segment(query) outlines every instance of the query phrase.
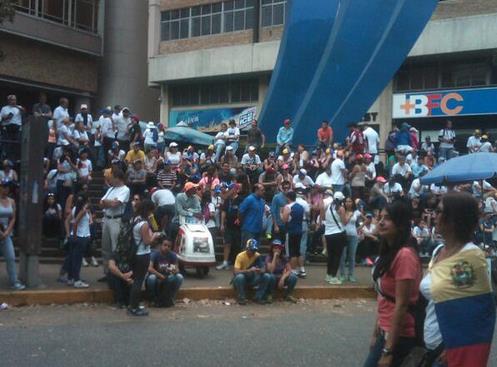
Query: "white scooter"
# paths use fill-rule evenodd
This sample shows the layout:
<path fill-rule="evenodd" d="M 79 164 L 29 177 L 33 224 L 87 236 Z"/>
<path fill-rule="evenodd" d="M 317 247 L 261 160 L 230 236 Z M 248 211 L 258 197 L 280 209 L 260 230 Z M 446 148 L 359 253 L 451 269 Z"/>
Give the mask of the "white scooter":
<path fill-rule="evenodd" d="M 214 242 L 210 232 L 206 226 L 203 220 L 195 217 L 189 217 L 179 216 L 179 223 L 180 225 L 174 248 L 178 258 L 179 268 L 183 274 L 186 268 L 195 268 L 197 276 L 202 278 L 208 274 L 211 266 L 216 266 Z"/>

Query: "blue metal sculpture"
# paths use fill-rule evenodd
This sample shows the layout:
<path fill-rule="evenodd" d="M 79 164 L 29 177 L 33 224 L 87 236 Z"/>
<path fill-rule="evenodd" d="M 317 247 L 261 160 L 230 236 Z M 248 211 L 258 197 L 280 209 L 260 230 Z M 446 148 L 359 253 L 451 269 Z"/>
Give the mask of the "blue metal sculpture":
<path fill-rule="evenodd" d="M 347 135 L 347 124 L 360 121 L 365 113 L 395 74 L 426 25 L 439 0 L 312 0 L 288 0 L 289 9 L 285 31 L 266 100 L 259 119 L 268 141 L 274 141 L 278 130 L 285 118 L 293 119 L 295 143 L 314 144 L 316 131 L 323 120 L 329 120 L 334 128 L 336 139 L 341 140 Z"/>

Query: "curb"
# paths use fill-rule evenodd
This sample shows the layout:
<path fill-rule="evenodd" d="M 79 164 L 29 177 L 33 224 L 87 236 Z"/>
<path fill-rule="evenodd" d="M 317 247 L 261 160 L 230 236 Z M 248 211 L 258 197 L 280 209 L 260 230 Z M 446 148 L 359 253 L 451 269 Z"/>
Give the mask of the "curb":
<path fill-rule="evenodd" d="M 105 289 L 86 289 L 78 290 L 30 290 L 11 292 L 0 292 L 0 302 L 4 302 L 11 306 L 51 305 L 55 304 L 59 305 L 66 304 L 89 303 L 112 303 L 112 291 Z M 298 298 L 311 299 L 343 299 L 366 298 L 375 298 L 376 295 L 373 288 L 369 286 L 331 286 L 327 287 L 319 286 L 307 286 L 294 289 L 294 296 Z M 220 300 L 230 298 L 236 298 L 233 288 L 227 287 L 207 288 L 190 288 L 180 289 L 177 296 L 178 301 L 185 298 L 195 301 L 205 299 Z M 280 297 L 279 292 L 276 296 Z"/>

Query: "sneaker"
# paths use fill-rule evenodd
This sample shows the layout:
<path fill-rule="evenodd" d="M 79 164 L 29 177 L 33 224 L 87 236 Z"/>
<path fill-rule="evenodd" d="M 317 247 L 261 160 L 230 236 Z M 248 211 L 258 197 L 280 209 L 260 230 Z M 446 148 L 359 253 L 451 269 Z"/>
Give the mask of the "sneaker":
<path fill-rule="evenodd" d="M 331 278 L 328 283 L 332 285 L 341 285 L 342 283 L 342 281 L 336 277 L 331 277 Z"/>
<path fill-rule="evenodd" d="M 68 279 L 66 275 L 61 275 L 57 278 L 57 282 L 62 283 L 67 283 Z"/>
<path fill-rule="evenodd" d="M 82 266 L 84 267 L 88 267 L 89 265 L 88 261 L 84 258 L 82 260 Z"/>
<path fill-rule="evenodd" d="M 66 284 L 69 286 L 73 286 L 75 282 L 74 281 L 73 279 L 68 279 Z"/>
<path fill-rule="evenodd" d="M 228 270 L 229 268 L 229 267 L 228 263 L 222 262 L 224 263 L 219 264 L 221 265 L 216 266 L 216 270 Z"/>
<path fill-rule="evenodd" d="M 272 237 L 271 233 L 266 233 L 266 236 L 265 236 L 267 240 L 271 240 L 272 238 Z"/>
<path fill-rule="evenodd" d="M 80 280 L 74 282 L 74 288 L 88 288 L 89 286 L 89 284 L 84 282 Z"/>
<path fill-rule="evenodd" d="M 11 288 L 12 290 L 21 291 L 19 290 L 23 290 L 27 287 L 25 285 L 18 281 L 17 280 Z"/>
<path fill-rule="evenodd" d="M 297 303 L 297 299 L 290 295 L 289 295 L 285 297 L 285 301 L 292 303 Z"/>
<path fill-rule="evenodd" d="M 99 265 L 99 264 L 96 258 L 95 257 L 91 257 L 91 265 L 94 267 L 98 267 Z"/>
<path fill-rule="evenodd" d="M 351 274 L 348 278 L 348 281 L 352 283 L 357 283 L 357 279 L 353 276 Z"/>
<path fill-rule="evenodd" d="M 273 296 L 270 294 L 269 294 L 266 299 L 266 303 L 271 304 L 273 303 Z"/>
<path fill-rule="evenodd" d="M 306 278 L 307 274 L 305 271 L 298 271 L 300 272 L 296 275 L 300 278 Z"/>
<path fill-rule="evenodd" d="M 329 283 L 331 281 L 332 277 L 330 275 L 326 275 L 325 278 L 325 282 Z"/>
<path fill-rule="evenodd" d="M 241 305 L 247 305 L 247 300 L 244 298 L 239 298 L 238 300 L 238 304 Z"/>
<path fill-rule="evenodd" d="M 149 314 L 149 312 L 144 308 L 139 308 L 135 309 L 128 309 L 127 313 L 131 316 L 148 316 Z"/>
<path fill-rule="evenodd" d="M 343 275 L 340 275 L 338 279 L 343 283 L 346 282 L 347 278 Z"/>

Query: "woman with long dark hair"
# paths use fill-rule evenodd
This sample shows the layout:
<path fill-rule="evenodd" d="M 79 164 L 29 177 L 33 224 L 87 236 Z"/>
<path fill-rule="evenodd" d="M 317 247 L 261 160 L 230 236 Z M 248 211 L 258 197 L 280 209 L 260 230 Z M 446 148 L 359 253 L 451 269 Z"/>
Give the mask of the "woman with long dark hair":
<path fill-rule="evenodd" d="M 477 228 L 480 213 L 477 200 L 470 193 L 454 192 L 444 196 L 435 211 L 436 231 L 443 236 L 444 243 L 435 249 L 427 272 L 420 285 L 421 292 L 428 301 L 424 326 L 424 341 L 434 367 L 449 366 L 487 366 L 492 338 L 495 324 L 496 310 L 489 279 L 486 259 L 482 250 L 472 242 L 475 229 Z"/>
<path fill-rule="evenodd" d="M 422 269 L 415 245 L 411 237 L 411 211 L 409 203 L 403 200 L 396 200 L 389 204 L 381 211 L 378 226 L 378 232 L 381 239 L 380 255 L 373 271 L 373 278 L 378 295 L 377 299 L 378 303 L 377 316 L 371 341 L 369 354 L 363 367 L 389 367 L 400 366 L 402 362 L 416 344 L 415 321 L 414 316 L 408 311 L 409 307 L 416 304 L 419 294 L 418 290 L 422 275 Z"/>
<path fill-rule="evenodd" d="M 155 210 L 155 206 L 151 200 L 145 199 L 137 206 L 133 223 L 133 236 L 137 249 L 132 266 L 133 282 L 131 289 L 128 313 L 133 316 L 148 316 L 148 311 L 140 307 L 141 293 L 142 286 L 150 263 L 151 245 L 159 235 L 159 233 L 153 233 L 152 227 L 148 220 Z"/>

